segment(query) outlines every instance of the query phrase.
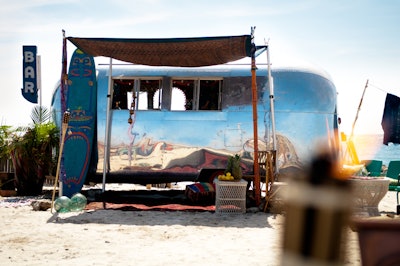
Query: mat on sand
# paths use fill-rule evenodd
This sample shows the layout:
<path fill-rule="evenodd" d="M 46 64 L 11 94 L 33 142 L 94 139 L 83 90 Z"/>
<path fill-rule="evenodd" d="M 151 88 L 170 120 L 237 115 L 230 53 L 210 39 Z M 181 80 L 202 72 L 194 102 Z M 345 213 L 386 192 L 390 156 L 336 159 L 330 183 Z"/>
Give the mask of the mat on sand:
<path fill-rule="evenodd" d="M 138 191 L 108 191 L 95 197 L 94 200 L 90 200 L 86 207 L 86 210 L 110 209 L 131 211 L 134 210 L 143 211 L 147 210 L 172 211 L 215 211 L 215 205 L 211 204 L 194 203 L 187 199 L 184 194 L 184 191 L 175 190 L 163 191 L 148 191 L 140 190 Z"/>
<path fill-rule="evenodd" d="M 173 211 L 215 211 L 215 205 L 207 206 L 197 206 L 178 204 L 166 204 L 154 205 L 152 206 L 143 204 L 133 203 L 123 203 L 101 202 L 91 202 L 87 204 L 85 210 L 93 210 L 108 209 L 128 211 Z"/>

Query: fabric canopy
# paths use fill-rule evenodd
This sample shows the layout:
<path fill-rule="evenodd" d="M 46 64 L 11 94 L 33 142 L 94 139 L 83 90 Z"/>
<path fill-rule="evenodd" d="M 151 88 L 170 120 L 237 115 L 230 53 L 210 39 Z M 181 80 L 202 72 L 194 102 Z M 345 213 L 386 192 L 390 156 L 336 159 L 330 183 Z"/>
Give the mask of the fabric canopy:
<path fill-rule="evenodd" d="M 138 64 L 154 66 L 170 66 L 193 67 L 205 66 L 222 64 L 251 56 L 252 48 L 251 35 L 244 35 L 242 36 L 208 37 L 196 38 L 181 38 L 159 39 L 129 39 L 107 38 L 88 38 L 68 37 L 67 39 L 80 49 L 87 54 L 94 56 L 103 56 L 127 62 Z"/>

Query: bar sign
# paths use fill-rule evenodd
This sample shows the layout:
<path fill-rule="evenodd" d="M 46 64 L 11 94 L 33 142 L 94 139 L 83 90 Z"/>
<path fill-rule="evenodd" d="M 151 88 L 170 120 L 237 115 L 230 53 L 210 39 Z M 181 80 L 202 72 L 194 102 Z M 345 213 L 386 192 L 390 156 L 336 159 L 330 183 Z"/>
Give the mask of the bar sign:
<path fill-rule="evenodd" d="M 23 97 L 28 101 L 32 103 L 38 103 L 38 94 L 37 73 L 37 63 L 36 58 L 37 52 L 37 46 L 23 46 L 23 88 L 21 89 Z"/>

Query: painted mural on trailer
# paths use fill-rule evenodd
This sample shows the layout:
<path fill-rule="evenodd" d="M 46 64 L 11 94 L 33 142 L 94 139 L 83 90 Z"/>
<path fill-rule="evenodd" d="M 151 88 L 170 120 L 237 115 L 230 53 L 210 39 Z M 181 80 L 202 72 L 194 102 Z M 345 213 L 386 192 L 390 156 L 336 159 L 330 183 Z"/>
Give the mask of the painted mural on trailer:
<path fill-rule="evenodd" d="M 151 179 L 151 173 L 185 174 L 181 179 L 194 180 L 201 169 L 225 169 L 228 156 L 238 154 L 242 155 L 244 172 L 251 173 L 253 166 L 253 127 L 250 66 L 240 66 L 230 65 L 194 68 L 152 67 L 124 65 L 113 67 L 113 78 L 112 103 L 110 127 L 110 157 L 108 165 L 111 180 L 113 173 L 131 173 L 132 180 L 141 176 Z M 300 169 L 308 161 L 318 139 L 333 137 L 336 125 L 336 89 L 325 73 L 302 69 L 281 68 L 272 70 L 273 84 L 275 95 L 275 114 L 277 141 L 277 164 L 282 178 Z M 257 75 L 258 105 L 258 126 L 259 150 L 272 150 L 270 100 L 266 66 L 258 66 Z M 97 172 L 103 172 L 104 145 L 107 108 L 108 80 L 108 68 L 98 68 L 98 98 L 97 135 L 99 159 L 97 165 Z M 56 91 L 53 104 L 56 108 L 58 99 Z"/>

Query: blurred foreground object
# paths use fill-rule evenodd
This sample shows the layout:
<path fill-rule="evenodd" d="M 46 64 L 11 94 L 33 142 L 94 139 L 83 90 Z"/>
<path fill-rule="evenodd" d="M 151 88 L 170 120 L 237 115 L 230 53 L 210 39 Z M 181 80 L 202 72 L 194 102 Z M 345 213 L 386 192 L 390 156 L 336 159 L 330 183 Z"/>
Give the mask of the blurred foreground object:
<path fill-rule="evenodd" d="M 363 219 L 355 221 L 355 227 L 358 232 L 362 266 L 383 265 L 400 265 L 400 247 L 399 243 L 400 235 L 400 221 L 398 218 L 392 219 L 393 218 L 378 219 Z"/>
<path fill-rule="evenodd" d="M 312 161 L 308 171 L 304 178 L 300 178 L 290 184 L 286 197 L 287 213 L 285 221 L 283 243 L 284 253 L 283 251 L 282 265 L 343 265 L 343 250 L 342 246 L 344 242 L 343 227 L 348 224 L 351 210 L 352 201 L 350 188 L 346 178 L 340 173 L 335 154 L 325 151 L 316 155 Z"/>

